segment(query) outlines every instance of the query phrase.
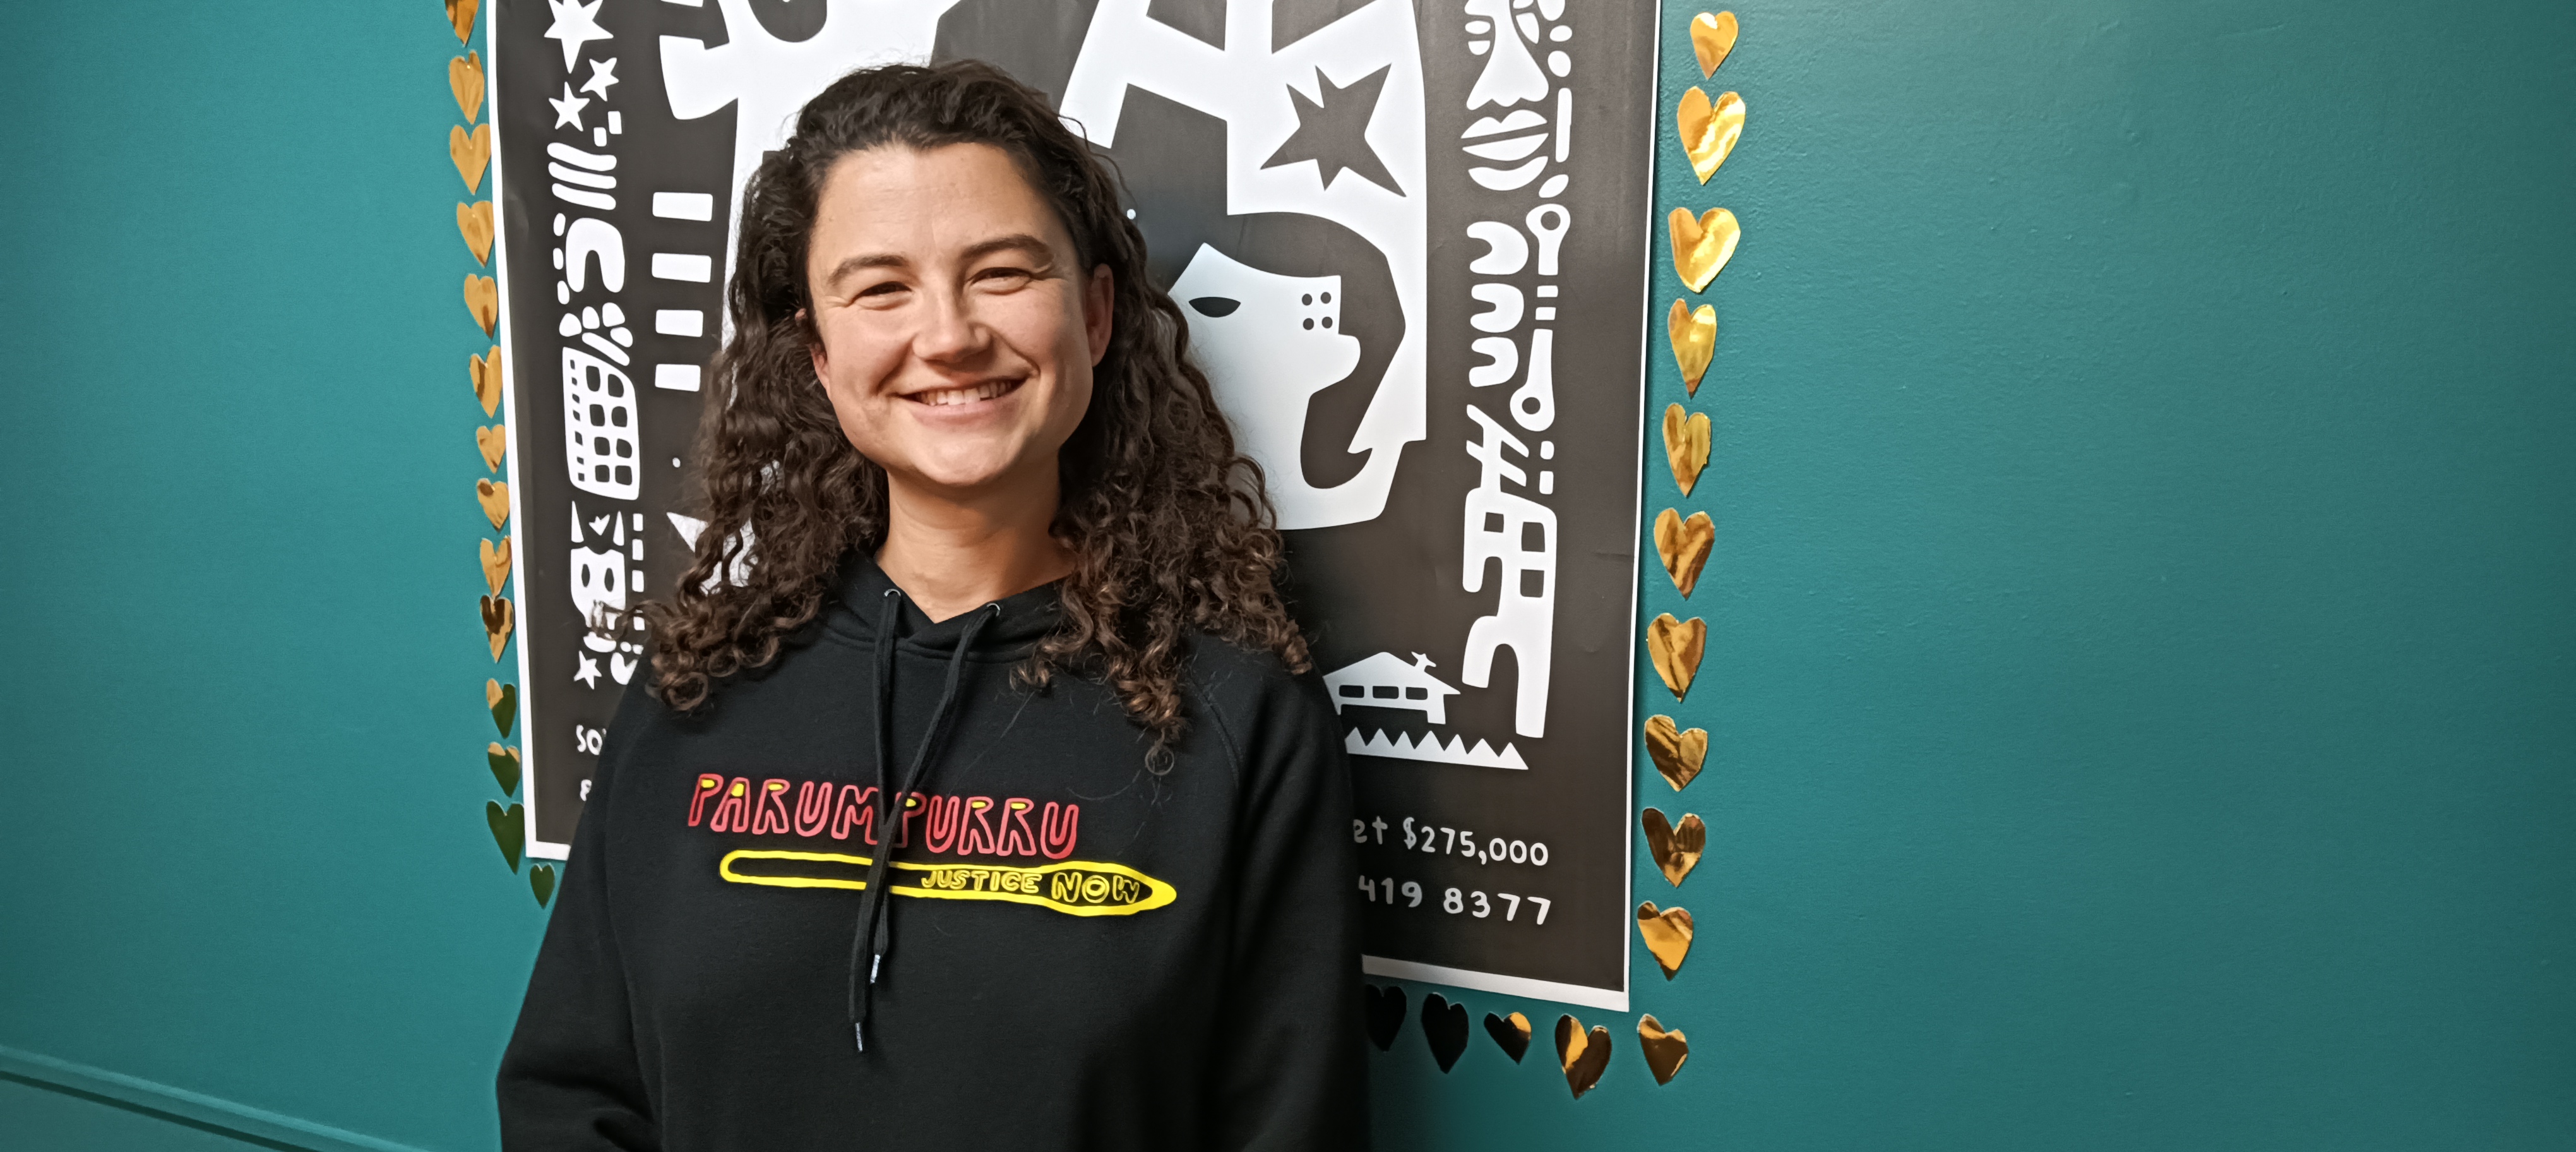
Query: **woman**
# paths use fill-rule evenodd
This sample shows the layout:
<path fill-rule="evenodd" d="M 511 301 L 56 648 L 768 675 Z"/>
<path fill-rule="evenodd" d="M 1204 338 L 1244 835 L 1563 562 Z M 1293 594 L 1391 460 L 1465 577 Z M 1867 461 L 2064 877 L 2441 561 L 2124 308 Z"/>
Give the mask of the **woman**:
<path fill-rule="evenodd" d="M 648 609 L 657 643 L 650 693 L 630 692 L 612 729 L 498 1086 L 505 1145 L 516 1148 L 1354 1148 L 1365 1142 L 1347 767 L 1303 644 L 1276 591 L 1282 553 L 1255 468 L 1235 451 L 1172 300 L 1145 277 L 1145 251 L 1101 165 L 1037 94 L 982 64 L 854 72 L 814 99 L 749 185 L 702 456 L 711 521 L 671 600 Z"/>

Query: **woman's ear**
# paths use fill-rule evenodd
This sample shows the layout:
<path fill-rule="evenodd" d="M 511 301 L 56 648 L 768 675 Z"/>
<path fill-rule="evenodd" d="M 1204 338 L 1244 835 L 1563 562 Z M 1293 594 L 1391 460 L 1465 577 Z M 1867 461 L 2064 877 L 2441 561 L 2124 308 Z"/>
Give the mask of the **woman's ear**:
<path fill-rule="evenodd" d="M 805 309 L 799 309 L 795 316 L 798 326 L 812 335 L 807 341 L 810 359 L 817 383 L 823 381 L 827 374 L 828 366 L 827 353 L 818 330 L 814 328 Z"/>
<path fill-rule="evenodd" d="M 1095 267 L 1084 292 L 1084 320 L 1092 363 L 1096 368 L 1108 350 L 1113 329 L 1115 290 L 1114 275 L 1109 265 L 1102 264 Z"/>

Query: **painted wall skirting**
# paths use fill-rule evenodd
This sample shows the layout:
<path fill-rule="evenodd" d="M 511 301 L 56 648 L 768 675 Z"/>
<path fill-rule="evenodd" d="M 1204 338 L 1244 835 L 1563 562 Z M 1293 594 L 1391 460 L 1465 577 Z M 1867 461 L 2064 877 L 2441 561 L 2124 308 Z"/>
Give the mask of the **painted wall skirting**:
<path fill-rule="evenodd" d="M 0 1074 L 116 1101 L 147 1111 L 212 1127 L 230 1135 L 317 1152 L 427 1152 L 414 1146 L 396 1143 L 99 1068 L 0 1045 Z"/>

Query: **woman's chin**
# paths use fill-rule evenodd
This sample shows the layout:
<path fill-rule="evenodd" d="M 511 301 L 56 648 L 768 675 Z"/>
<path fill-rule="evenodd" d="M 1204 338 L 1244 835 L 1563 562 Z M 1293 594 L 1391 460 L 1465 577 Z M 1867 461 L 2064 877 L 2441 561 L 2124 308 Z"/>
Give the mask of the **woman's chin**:
<path fill-rule="evenodd" d="M 1034 470 L 1022 466 L 1021 453 L 1010 450 L 1013 446 L 988 444 L 954 445 L 945 451 L 935 450 L 915 454 L 909 468 L 899 469 L 922 486 L 960 496 L 1012 488 Z"/>

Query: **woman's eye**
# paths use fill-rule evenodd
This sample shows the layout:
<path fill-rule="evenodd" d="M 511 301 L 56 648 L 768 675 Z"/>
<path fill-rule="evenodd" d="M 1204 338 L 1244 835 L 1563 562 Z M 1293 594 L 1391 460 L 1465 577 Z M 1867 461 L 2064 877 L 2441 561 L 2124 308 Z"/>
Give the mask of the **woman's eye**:
<path fill-rule="evenodd" d="M 974 277 L 980 283 L 997 286 L 1010 286 L 1025 282 L 1033 278 L 1033 273 L 1025 269 L 1012 267 L 984 269 Z"/>

